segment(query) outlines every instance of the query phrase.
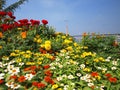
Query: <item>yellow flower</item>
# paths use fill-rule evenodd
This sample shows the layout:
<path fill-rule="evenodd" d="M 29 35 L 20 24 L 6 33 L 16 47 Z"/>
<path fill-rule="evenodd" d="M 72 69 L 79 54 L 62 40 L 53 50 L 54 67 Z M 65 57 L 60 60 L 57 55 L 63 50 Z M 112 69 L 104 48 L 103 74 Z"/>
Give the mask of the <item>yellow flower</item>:
<path fill-rule="evenodd" d="M 73 48 L 70 46 L 66 48 L 68 51 L 73 51 Z"/>
<path fill-rule="evenodd" d="M 62 39 L 65 39 L 66 37 L 67 36 L 62 36 Z"/>
<path fill-rule="evenodd" d="M 19 57 L 16 61 L 17 63 L 18 61 L 18 63 L 22 61 L 21 57 L 20 59 Z"/>
<path fill-rule="evenodd" d="M 83 71 L 90 72 L 91 71 L 90 68 L 84 68 Z"/>
<path fill-rule="evenodd" d="M 96 77 L 99 81 L 101 78 L 100 76 L 96 76 Z"/>
<path fill-rule="evenodd" d="M 79 45 L 76 43 L 74 43 L 75 48 L 77 46 Z"/>
<path fill-rule="evenodd" d="M 94 59 L 95 62 L 99 62 L 99 59 Z"/>
<path fill-rule="evenodd" d="M 51 46 L 51 41 L 47 40 L 46 42 L 45 40 L 45 44 L 50 44 Z"/>
<path fill-rule="evenodd" d="M 85 49 L 88 49 L 88 47 L 86 46 L 82 47 Z"/>
<path fill-rule="evenodd" d="M 37 42 L 37 38 L 34 38 L 34 42 Z"/>
<path fill-rule="evenodd" d="M 99 60 L 104 62 L 106 60 L 102 57 L 99 57 Z"/>
<path fill-rule="evenodd" d="M 58 88 L 57 90 L 64 90 L 62 88 Z"/>
<path fill-rule="evenodd" d="M 21 51 L 19 50 L 15 50 L 16 53 L 19 53 Z"/>
<path fill-rule="evenodd" d="M 40 47 L 43 48 L 46 46 L 43 44 L 41 44 Z"/>
<path fill-rule="evenodd" d="M 37 64 L 41 65 L 43 63 L 41 62 L 37 62 Z"/>
<path fill-rule="evenodd" d="M 16 54 L 14 52 L 9 55 L 11 56 L 16 56 Z"/>
<path fill-rule="evenodd" d="M 38 88 L 34 87 L 33 90 L 38 90 Z"/>
<path fill-rule="evenodd" d="M 16 28 L 19 30 L 24 30 L 21 28 Z"/>
<path fill-rule="evenodd" d="M 31 62 L 26 62 L 26 65 L 31 65 Z"/>
<path fill-rule="evenodd" d="M 29 50 L 27 50 L 26 53 L 31 54 L 33 53 Z"/>
<path fill-rule="evenodd" d="M 42 41 L 43 40 L 39 38 L 37 41 L 37 43 L 41 43 Z"/>
<path fill-rule="evenodd" d="M 64 44 L 68 44 L 73 42 L 67 39 L 65 39 L 63 43 Z"/>
<path fill-rule="evenodd" d="M 64 50 L 66 49 L 62 49 L 60 52 L 64 53 L 68 51 Z"/>
<path fill-rule="evenodd" d="M 24 54 L 24 55 L 25 58 L 29 58 L 32 57 L 28 54 Z"/>
<path fill-rule="evenodd" d="M 52 89 L 55 89 L 59 87 L 57 86 L 59 85 L 55 84 L 53 86 L 52 84 Z"/>
<path fill-rule="evenodd" d="M 0 49 L 2 49 L 2 46 L 0 46 Z"/>
<path fill-rule="evenodd" d="M 47 51 L 51 50 L 51 45 L 49 44 L 45 44 L 45 48 Z"/>

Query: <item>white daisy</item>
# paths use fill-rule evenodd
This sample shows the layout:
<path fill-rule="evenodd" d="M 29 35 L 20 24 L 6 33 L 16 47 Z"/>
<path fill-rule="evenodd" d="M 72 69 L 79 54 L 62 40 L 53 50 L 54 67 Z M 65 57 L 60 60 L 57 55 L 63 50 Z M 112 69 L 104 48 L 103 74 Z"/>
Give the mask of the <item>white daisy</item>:
<path fill-rule="evenodd" d="M 33 74 L 26 74 L 25 76 L 27 80 L 31 80 L 34 76 Z"/>

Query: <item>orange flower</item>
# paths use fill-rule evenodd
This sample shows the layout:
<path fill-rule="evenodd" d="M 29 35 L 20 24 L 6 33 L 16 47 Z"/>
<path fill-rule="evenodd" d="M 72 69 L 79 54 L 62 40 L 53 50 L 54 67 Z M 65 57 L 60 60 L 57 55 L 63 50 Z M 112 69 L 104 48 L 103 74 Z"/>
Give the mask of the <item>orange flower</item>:
<path fill-rule="evenodd" d="M 52 76 L 52 74 L 50 70 L 46 70 L 48 71 L 45 71 L 45 74 L 48 76 Z"/>
<path fill-rule="evenodd" d="M 0 33 L 0 38 L 2 38 L 3 37 L 3 33 L 1 31 Z"/>
<path fill-rule="evenodd" d="M 96 77 L 100 75 L 96 72 L 92 72 L 91 75 L 91 76 Z"/>
<path fill-rule="evenodd" d="M 0 78 L 0 83 L 1 85 L 4 81 L 5 80 L 1 80 Z"/>
<path fill-rule="evenodd" d="M 23 32 L 21 32 L 21 36 L 24 40 L 27 36 L 27 32 L 25 31 Z"/>
<path fill-rule="evenodd" d="M 18 79 L 19 82 L 24 82 L 26 80 L 25 76 L 20 76 Z"/>
<path fill-rule="evenodd" d="M 117 82 L 117 78 L 113 77 L 110 77 L 108 80 L 113 83 L 116 83 Z"/>
<path fill-rule="evenodd" d="M 45 84 L 43 83 L 38 83 L 37 86 L 39 88 L 44 88 L 45 86 Z"/>
<path fill-rule="evenodd" d="M 10 79 L 17 79 L 17 76 L 15 75 L 11 76 L 10 75 Z"/>
<path fill-rule="evenodd" d="M 43 66 L 45 68 L 43 69 L 48 69 L 50 66 L 51 65 L 47 65 Z"/>

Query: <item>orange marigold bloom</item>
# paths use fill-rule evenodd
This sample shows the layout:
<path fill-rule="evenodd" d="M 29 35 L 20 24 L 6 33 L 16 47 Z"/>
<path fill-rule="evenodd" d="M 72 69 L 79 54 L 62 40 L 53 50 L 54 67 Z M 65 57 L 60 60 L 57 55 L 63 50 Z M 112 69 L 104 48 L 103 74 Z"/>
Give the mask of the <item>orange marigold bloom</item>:
<path fill-rule="evenodd" d="M 15 75 L 11 76 L 10 75 L 10 79 L 17 79 L 17 76 Z"/>
<path fill-rule="evenodd" d="M 50 76 L 47 76 L 43 79 L 48 83 L 49 83 L 53 85 L 54 83 L 54 82 L 51 78 Z"/>
<path fill-rule="evenodd" d="M 0 33 L 0 38 L 2 38 L 3 37 L 3 33 L 1 31 Z"/>
<path fill-rule="evenodd" d="M 0 83 L 1 85 L 4 81 L 5 80 L 0 79 Z"/>
<path fill-rule="evenodd" d="M 112 76 L 110 73 L 105 74 L 106 77 L 108 78 Z"/>
<path fill-rule="evenodd" d="M 23 32 L 21 32 L 21 36 L 24 40 L 27 36 L 27 32 L 25 31 Z"/>
<path fill-rule="evenodd" d="M 117 82 L 117 78 L 113 77 L 110 77 L 108 80 L 112 83 L 116 83 Z"/>
<path fill-rule="evenodd" d="M 50 70 L 46 70 L 48 71 L 45 71 L 45 74 L 48 76 L 52 76 L 52 74 Z"/>
<path fill-rule="evenodd" d="M 43 66 L 44 69 L 48 69 L 50 66 L 51 65 L 47 65 Z"/>
<path fill-rule="evenodd" d="M 26 80 L 25 76 L 20 76 L 18 79 L 19 82 L 24 82 Z"/>
<path fill-rule="evenodd" d="M 38 83 L 37 86 L 39 88 L 44 88 L 45 86 L 45 84 L 43 83 Z"/>
<path fill-rule="evenodd" d="M 96 77 L 100 75 L 96 72 L 92 72 L 91 75 L 91 76 Z"/>

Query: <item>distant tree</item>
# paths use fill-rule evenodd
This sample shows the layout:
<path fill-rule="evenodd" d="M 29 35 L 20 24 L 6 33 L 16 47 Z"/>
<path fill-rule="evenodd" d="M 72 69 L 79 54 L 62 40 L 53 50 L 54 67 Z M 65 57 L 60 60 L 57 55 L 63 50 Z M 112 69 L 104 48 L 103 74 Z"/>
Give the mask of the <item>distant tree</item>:
<path fill-rule="evenodd" d="M 7 7 L 5 7 L 6 5 L 6 0 L 0 0 L 0 11 L 4 11 L 8 12 L 9 11 L 13 12 L 19 7 L 21 7 L 19 6 L 25 2 L 25 1 L 29 1 L 27 0 L 20 0 L 14 3 Z"/>

